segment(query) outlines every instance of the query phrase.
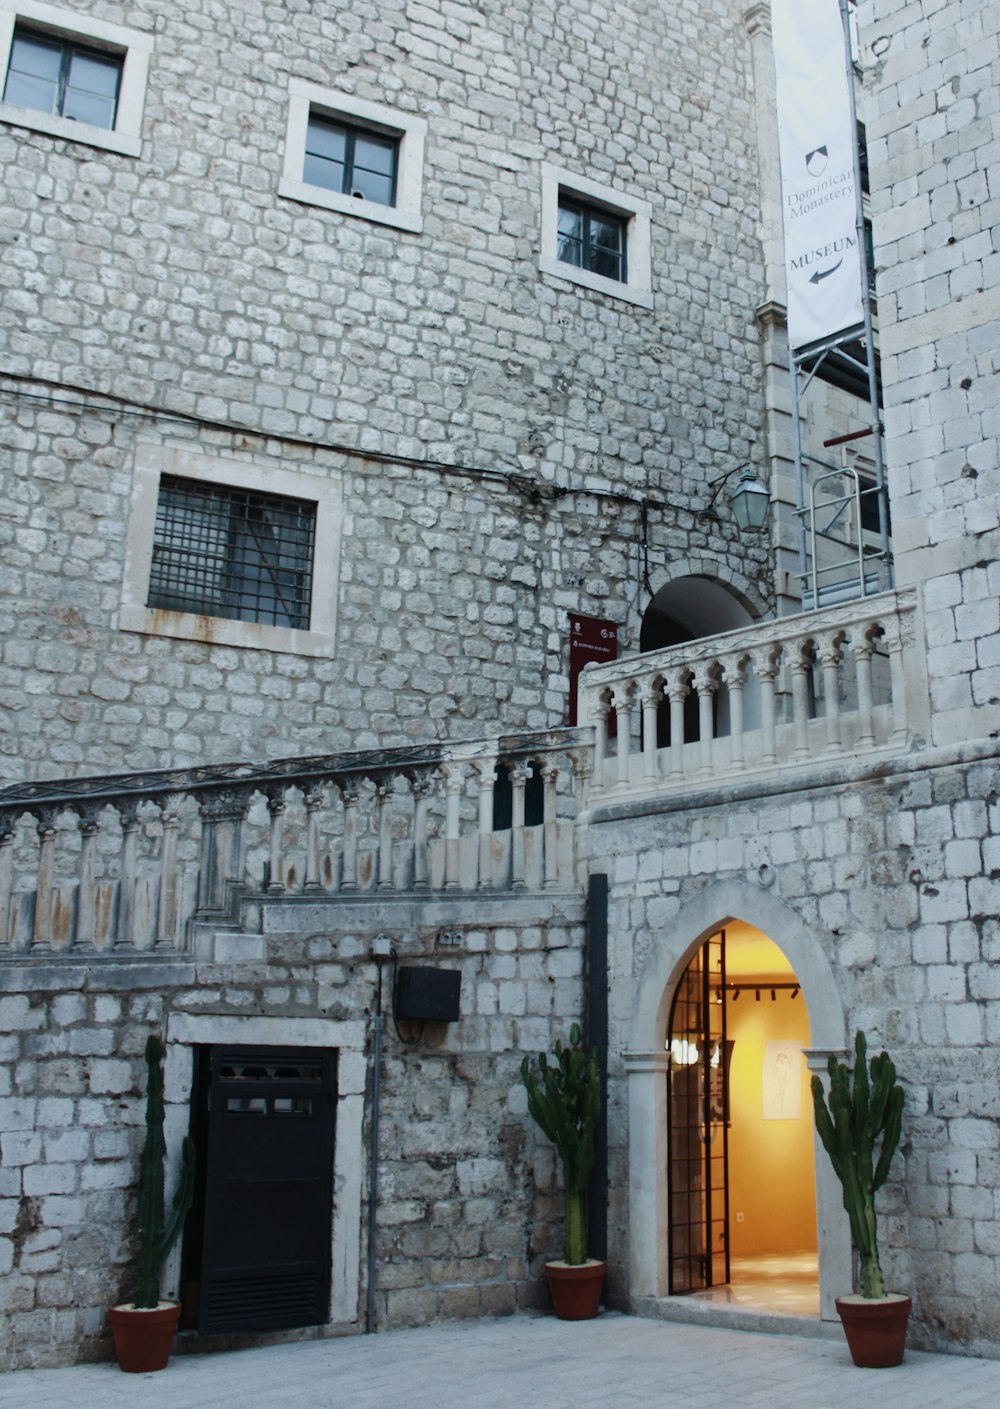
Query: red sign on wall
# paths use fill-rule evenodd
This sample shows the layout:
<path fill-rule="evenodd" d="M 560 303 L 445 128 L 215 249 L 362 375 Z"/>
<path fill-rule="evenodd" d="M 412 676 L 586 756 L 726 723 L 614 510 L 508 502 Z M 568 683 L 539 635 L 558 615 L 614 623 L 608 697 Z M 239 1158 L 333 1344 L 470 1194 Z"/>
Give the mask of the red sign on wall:
<path fill-rule="evenodd" d="M 569 676 L 570 680 L 569 721 L 571 727 L 577 723 L 577 691 L 580 672 L 591 661 L 605 662 L 616 660 L 618 652 L 618 626 L 613 622 L 580 615 L 571 615 L 570 621 Z"/>

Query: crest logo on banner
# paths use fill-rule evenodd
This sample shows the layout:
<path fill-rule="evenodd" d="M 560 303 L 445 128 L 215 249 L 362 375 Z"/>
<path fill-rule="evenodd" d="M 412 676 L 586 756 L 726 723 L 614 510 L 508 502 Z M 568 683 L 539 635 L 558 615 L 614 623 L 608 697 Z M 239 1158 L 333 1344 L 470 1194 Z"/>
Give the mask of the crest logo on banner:
<path fill-rule="evenodd" d="M 859 327 L 863 322 L 862 289 L 862 255 L 858 241 L 854 153 L 855 135 L 849 91 L 843 29 L 838 0 L 772 0 L 772 26 L 776 77 L 789 336 L 793 350 Z"/>

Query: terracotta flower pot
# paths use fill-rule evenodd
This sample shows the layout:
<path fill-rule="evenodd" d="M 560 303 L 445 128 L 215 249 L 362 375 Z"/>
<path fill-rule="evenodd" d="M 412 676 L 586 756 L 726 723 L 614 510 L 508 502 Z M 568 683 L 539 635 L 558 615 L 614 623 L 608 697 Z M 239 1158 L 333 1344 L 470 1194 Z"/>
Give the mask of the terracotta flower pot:
<path fill-rule="evenodd" d="M 179 1302 L 163 1301 L 156 1308 L 140 1309 L 126 1303 L 110 1308 L 108 1313 L 113 1332 L 118 1363 L 122 1372 L 141 1373 L 162 1370 L 167 1364 L 181 1309 Z"/>
<path fill-rule="evenodd" d="M 912 1305 L 911 1298 L 902 1294 L 890 1293 L 884 1298 L 868 1299 L 855 1294 L 836 1299 L 836 1307 L 841 1319 L 849 1349 L 855 1365 L 865 1368 L 886 1368 L 899 1365 L 903 1361 L 908 1320 Z"/>
<path fill-rule="evenodd" d="M 560 1319 L 571 1320 L 592 1319 L 597 1315 L 607 1266 L 607 1262 L 591 1259 L 582 1264 L 572 1265 L 562 1261 L 553 1261 L 545 1264 L 545 1273 L 556 1316 Z"/>

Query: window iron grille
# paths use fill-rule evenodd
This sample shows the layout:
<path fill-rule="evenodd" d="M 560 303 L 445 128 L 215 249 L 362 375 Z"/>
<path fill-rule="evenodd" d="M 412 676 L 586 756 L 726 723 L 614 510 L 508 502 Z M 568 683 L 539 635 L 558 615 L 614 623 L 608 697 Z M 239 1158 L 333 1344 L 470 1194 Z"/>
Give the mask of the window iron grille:
<path fill-rule="evenodd" d="M 122 72 L 122 60 L 120 56 L 17 26 L 14 33 L 4 91 L 4 101 L 108 130 L 114 130 Z"/>
<path fill-rule="evenodd" d="M 310 615 L 316 506 L 308 502 L 252 491 L 207 484 L 166 475 L 160 480 L 148 601 L 148 607 L 308 630 Z"/>

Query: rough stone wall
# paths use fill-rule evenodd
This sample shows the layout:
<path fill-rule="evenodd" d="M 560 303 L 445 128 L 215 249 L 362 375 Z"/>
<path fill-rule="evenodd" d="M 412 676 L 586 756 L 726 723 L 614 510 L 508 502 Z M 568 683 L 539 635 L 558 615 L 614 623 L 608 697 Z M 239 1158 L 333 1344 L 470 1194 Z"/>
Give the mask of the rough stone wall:
<path fill-rule="evenodd" d="M 1000 16 L 989 0 L 938 4 L 873 0 L 859 7 L 862 31 L 884 382 L 889 479 L 899 581 L 923 581 L 935 743 L 987 735 L 1000 723 L 1000 616 L 998 612 L 1000 521 L 1000 368 L 996 355 L 996 325 L 1000 312 L 1000 176 L 996 156 L 1000 125 Z"/>
<path fill-rule="evenodd" d="M 767 896 L 778 898 L 806 928 L 831 965 L 845 1015 L 844 1044 L 861 1027 L 873 1048 L 888 1047 L 907 1095 L 903 1140 L 890 1182 L 879 1197 L 883 1264 L 889 1284 L 913 1292 L 914 1332 L 924 1346 L 998 1354 L 1000 1331 L 995 1291 L 1000 1270 L 1000 1134 L 1000 1020 L 998 890 L 994 834 L 999 819 L 1000 772 L 995 761 L 967 768 L 951 766 L 905 772 L 887 779 L 675 811 L 595 826 L 593 867 L 610 875 L 611 1054 L 626 1053 L 644 965 L 684 922 L 685 911 L 709 886 L 732 879 L 761 890 L 759 867 L 766 866 Z M 627 1183 L 626 1124 L 621 1119 L 612 1156 L 612 1188 Z M 625 1112 L 625 1080 L 618 1064 L 608 1108 Z M 752 912 L 731 916 L 758 924 Z M 624 1221 L 616 1235 L 625 1247 Z"/>
<path fill-rule="evenodd" d="M 21 967 L 6 974 L 0 994 L 0 1153 L 0 1365 L 10 1368 L 110 1357 L 105 1310 L 129 1292 L 135 1269 L 135 1183 L 144 1122 L 144 1038 L 182 1015 L 282 1019 L 323 1018 L 368 1026 L 376 979 L 368 933 L 337 933 L 333 916 L 319 934 L 291 923 L 265 937 L 228 935 L 215 963 L 165 962 Z M 463 928 L 460 948 L 436 953 L 434 937 L 415 926 L 398 937 L 401 962 L 434 962 L 463 971 L 462 1018 L 454 1025 L 428 1024 L 415 1046 L 405 1046 L 394 1032 L 386 971 L 376 1316 L 381 1325 L 417 1324 L 435 1317 L 506 1313 L 545 1302 L 540 1263 L 561 1249 L 562 1208 L 551 1150 L 528 1116 L 519 1070 L 522 1053 L 548 1049 L 581 1013 L 583 962 L 578 903 L 538 909 L 537 923 L 482 922 Z M 361 1243 L 367 1214 L 367 1159 L 371 1084 L 370 1032 L 364 1058 L 365 1137 L 355 1177 L 361 1189 Z M 353 1310 L 342 1331 L 364 1318 L 364 1246 Z M 417 1024 L 402 1024 L 405 1037 L 415 1036 Z"/>
<path fill-rule="evenodd" d="M 598 495 L 651 496 L 649 570 L 666 576 L 678 555 L 693 555 L 732 582 L 761 576 L 764 550 L 740 545 L 733 525 L 702 514 L 717 478 L 756 456 L 761 410 L 753 313 L 760 282 L 746 35 L 736 5 L 501 5 L 183 3 L 160 10 L 90 1 L 74 8 L 154 34 L 140 158 L 111 154 L 0 122 L 4 220 L 5 438 L 3 628 L 9 644 L 0 679 L 11 777 L 266 753 L 276 754 L 504 725 L 548 725 L 566 718 L 566 614 L 575 610 L 613 617 L 634 635 L 645 602 L 637 560 L 638 506 Z M 136 436 L 281 468 L 344 476 L 346 501 L 336 660 L 327 662 L 169 641 L 115 630 Z M 279 197 L 290 78 L 323 84 L 428 120 L 420 235 Z M 543 160 L 652 204 L 652 310 L 584 289 L 538 270 Z M 533 503 L 507 486 L 337 454 L 321 445 L 453 463 L 575 492 Z M 243 701 L 219 727 L 219 699 Z"/>

